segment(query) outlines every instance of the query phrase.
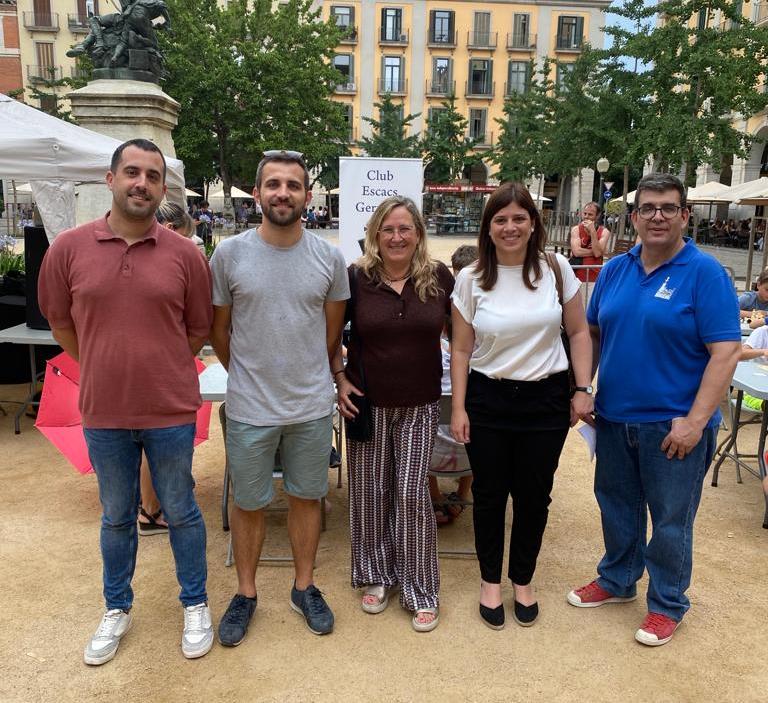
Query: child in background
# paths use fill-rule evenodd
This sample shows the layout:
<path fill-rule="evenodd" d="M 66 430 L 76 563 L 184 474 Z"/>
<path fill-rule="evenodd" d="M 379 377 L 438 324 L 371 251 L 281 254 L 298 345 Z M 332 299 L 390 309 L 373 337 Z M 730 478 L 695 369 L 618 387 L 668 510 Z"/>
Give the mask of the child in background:
<path fill-rule="evenodd" d="M 471 492 L 472 476 L 468 475 L 459 477 L 457 490 L 446 495 L 441 492 L 436 477 L 429 475 L 429 488 L 435 514 L 437 525 L 444 525 L 449 523 L 464 511 L 465 504 L 471 502 Z M 431 470 L 445 473 L 466 471 L 470 468 L 464 445 L 456 442 L 451 436 L 449 425 L 439 425 L 432 457 Z M 450 364 L 450 330 L 448 326 L 441 337 L 442 364 L 443 372 L 441 384 L 443 395 L 451 395 Z M 479 251 L 475 245 L 462 245 L 452 254 L 451 261 L 454 277 L 463 268 L 477 260 Z"/>

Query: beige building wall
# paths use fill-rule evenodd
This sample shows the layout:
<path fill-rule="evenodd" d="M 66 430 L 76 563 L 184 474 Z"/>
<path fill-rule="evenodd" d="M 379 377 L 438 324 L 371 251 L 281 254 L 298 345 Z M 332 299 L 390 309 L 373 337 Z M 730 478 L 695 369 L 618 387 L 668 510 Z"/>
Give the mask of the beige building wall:
<path fill-rule="evenodd" d="M 518 82 L 522 65 L 535 59 L 538 66 L 547 55 L 553 60 L 552 78 L 556 80 L 558 71 L 576 59 L 587 42 L 598 47 L 603 47 L 604 9 L 610 4 L 603 0 L 588 0 L 584 2 L 518 2 L 506 0 L 408 0 L 401 2 L 381 2 L 376 0 L 326 1 L 322 3 L 323 18 L 353 16 L 351 37 L 337 47 L 342 63 L 351 62 L 353 77 L 342 82 L 333 97 L 350 111 L 350 142 L 371 134 L 371 125 L 363 118 L 376 117 L 374 105 L 388 91 L 406 113 L 421 113 L 411 126 L 414 133 L 423 132 L 430 109 L 438 108 L 451 88 L 455 92 L 457 109 L 469 120 L 472 136 L 482 138 L 478 151 L 487 151 L 496 141 L 500 129 L 495 119 L 502 118 L 505 97 Z M 437 73 L 437 62 L 450 66 L 447 79 Z M 510 76 L 510 62 L 515 62 L 514 71 Z M 487 163 L 487 172 L 492 173 L 492 165 Z"/>
<path fill-rule="evenodd" d="M 41 78 L 58 79 L 76 77 L 76 60 L 66 56 L 66 51 L 86 37 L 88 31 L 87 18 L 89 14 L 97 14 L 101 11 L 110 13 L 111 5 L 105 0 L 62 0 L 18 0 L 19 30 L 19 41 L 25 102 L 41 107 L 38 101 L 31 99 L 30 87 L 37 86 L 47 92 L 55 92 L 61 101 L 71 89 L 68 85 L 50 91 L 42 86 Z"/>

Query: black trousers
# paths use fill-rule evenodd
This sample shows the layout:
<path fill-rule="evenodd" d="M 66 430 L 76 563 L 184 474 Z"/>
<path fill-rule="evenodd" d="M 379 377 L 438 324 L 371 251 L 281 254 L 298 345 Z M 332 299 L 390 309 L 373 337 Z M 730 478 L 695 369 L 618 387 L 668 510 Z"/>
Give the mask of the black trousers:
<path fill-rule="evenodd" d="M 470 442 L 466 447 L 473 474 L 473 513 L 476 551 L 483 581 L 500 584 L 504 551 L 505 517 L 508 498 L 512 498 L 513 515 L 511 532 L 508 575 L 512 582 L 525 586 L 532 580 L 546 525 L 554 476 L 569 427 L 569 403 L 567 374 L 559 374 L 537 382 L 498 381 L 472 371 L 469 379 L 466 404 L 470 422 Z"/>

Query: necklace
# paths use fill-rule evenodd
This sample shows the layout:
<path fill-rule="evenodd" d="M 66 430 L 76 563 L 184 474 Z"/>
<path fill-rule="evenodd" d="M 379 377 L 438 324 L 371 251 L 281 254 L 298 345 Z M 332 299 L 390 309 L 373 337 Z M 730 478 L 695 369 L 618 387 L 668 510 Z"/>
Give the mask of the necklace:
<path fill-rule="evenodd" d="M 403 281 L 410 277 L 410 272 L 408 272 L 404 275 L 399 277 L 391 277 L 384 269 L 382 278 L 385 284 L 389 286 L 393 283 Z"/>

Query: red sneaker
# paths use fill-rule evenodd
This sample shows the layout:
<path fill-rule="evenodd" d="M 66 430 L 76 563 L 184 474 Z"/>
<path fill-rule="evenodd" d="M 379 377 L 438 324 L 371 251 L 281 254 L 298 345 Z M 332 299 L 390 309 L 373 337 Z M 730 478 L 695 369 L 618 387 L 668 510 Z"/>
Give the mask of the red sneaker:
<path fill-rule="evenodd" d="M 635 634 L 635 639 L 640 643 L 651 646 L 659 646 L 664 644 L 671 640 L 675 631 L 680 623 L 664 615 L 657 613 L 649 612 L 640 627 Z"/>
<path fill-rule="evenodd" d="M 570 591 L 567 595 L 567 600 L 572 606 L 588 608 L 597 607 L 609 603 L 623 603 L 635 600 L 637 596 L 635 595 L 624 597 L 615 596 L 601 587 L 596 580 L 580 588 Z"/>

